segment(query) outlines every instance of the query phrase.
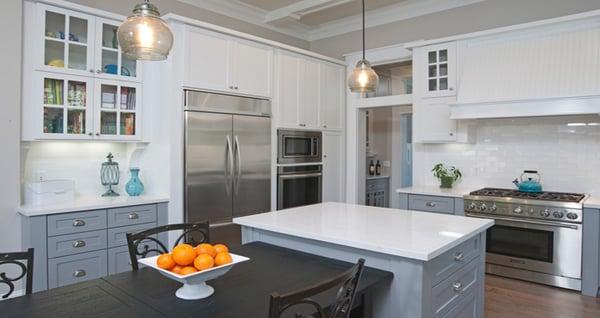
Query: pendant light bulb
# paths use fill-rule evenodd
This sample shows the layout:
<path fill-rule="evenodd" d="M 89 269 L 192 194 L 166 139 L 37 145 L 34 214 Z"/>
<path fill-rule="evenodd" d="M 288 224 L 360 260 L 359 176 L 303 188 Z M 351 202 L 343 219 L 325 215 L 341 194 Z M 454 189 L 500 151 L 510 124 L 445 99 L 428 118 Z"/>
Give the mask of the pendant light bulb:
<path fill-rule="evenodd" d="M 119 44 L 124 54 L 130 58 L 138 60 L 148 60 L 152 61 L 165 60 L 168 56 L 173 44 L 173 35 L 168 25 L 160 18 L 160 14 L 156 6 L 155 6 L 147 0 L 135 6 L 132 13 L 119 27 L 117 33 Z"/>
<path fill-rule="evenodd" d="M 376 72 L 372 68 L 370 63 L 366 60 L 365 55 L 365 0 L 362 0 L 362 43 L 363 41 L 362 59 L 357 64 L 355 68 L 348 78 L 348 85 L 351 92 L 356 93 L 364 93 L 375 92 L 379 83 L 379 78 Z"/>

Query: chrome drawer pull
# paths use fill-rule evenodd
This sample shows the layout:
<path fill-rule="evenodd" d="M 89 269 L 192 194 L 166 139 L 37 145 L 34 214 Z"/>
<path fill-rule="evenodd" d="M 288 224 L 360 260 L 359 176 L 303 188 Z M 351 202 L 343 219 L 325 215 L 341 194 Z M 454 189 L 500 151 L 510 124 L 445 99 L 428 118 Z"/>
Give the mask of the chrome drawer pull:
<path fill-rule="evenodd" d="M 133 212 L 132 212 L 128 214 L 128 219 L 132 220 L 137 219 L 139 219 L 139 215 L 137 213 Z"/>
<path fill-rule="evenodd" d="M 82 240 L 77 240 L 71 245 L 75 248 L 78 248 L 86 246 L 86 242 Z"/>
<path fill-rule="evenodd" d="M 429 207 L 436 207 L 437 204 L 434 202 L 429 201 L 431 202 L 426 202 L 426 203 L 425 205 Z"/>
<path fill-rule="evenodd" d="M 76 277 L 83 277 L 87 275 L 85 274 L 87 274 L 85 270 L 77 270 L 73 272 L 73 276 Z"/>
<path fill-rule="evenodd" d="M 457 252 L 456 254 L 455 252 L 454 259 L 456 261 L 462 261 L 464 258 L 464 253 L 462 252 Z"/>
<path fill-rule="evenodd" d="M 87 223 L 83 220 L 77 219 L 78 220 L 74 220 L 72 224 L 73 227 L 79 227 L 87 225 L 85 224 Z"/>
<path fill-rule="evenodd" d="M 463 286 L 462 282 L 458 281 L 459 282 L 456 282 L 452 285 L 454 290 L 454 291 L 458 292 L 459 290 L 460 292 Z"/>

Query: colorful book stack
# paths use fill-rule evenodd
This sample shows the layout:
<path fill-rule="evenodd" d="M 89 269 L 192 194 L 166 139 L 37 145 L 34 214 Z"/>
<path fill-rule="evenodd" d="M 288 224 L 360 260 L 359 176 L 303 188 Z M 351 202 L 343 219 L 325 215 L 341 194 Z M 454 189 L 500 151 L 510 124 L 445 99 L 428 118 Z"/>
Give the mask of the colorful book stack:
<path fill-rule="evenodd" d="M 121 90 L 121 109 L 128 110 L 135 110 L 135 103 L 136 95 L 135 88 L 126 87 L 122 87 Z"/>
<path fill-rule="evenodd" d="M 63 80 L 50 79 L 46 78 L 44 80 L 44 104 L 49 105 L 63 105 Z"/>

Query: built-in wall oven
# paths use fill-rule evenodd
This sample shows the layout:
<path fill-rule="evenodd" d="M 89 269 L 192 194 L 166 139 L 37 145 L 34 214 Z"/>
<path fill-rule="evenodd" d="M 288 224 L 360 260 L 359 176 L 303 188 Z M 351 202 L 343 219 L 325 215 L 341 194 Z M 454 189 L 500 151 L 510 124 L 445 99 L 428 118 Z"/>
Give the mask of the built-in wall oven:
<path fill-rule="evenodd" d="M 278 187 L 277 210 L 319 203 L 322 201 L 322 164 L 316 165 L 279 166 L 278 170 Z"/>
<path fill-rule="evenodd" d="M 278 130 L 278 163 L 281 164 L 308 163 L 322 162 L 322 133 L 318 131 L 281 130 Z"/>

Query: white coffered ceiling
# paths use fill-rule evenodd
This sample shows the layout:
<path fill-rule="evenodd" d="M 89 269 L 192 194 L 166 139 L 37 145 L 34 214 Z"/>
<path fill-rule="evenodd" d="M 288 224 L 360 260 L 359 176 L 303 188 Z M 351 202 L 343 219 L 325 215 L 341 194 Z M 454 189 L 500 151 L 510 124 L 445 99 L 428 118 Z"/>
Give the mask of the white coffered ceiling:
<path fill-rule="evenodd" d="M 361 0 L 178 0 L 183 2 L 267 28 L 308 41 L 316 40 L 350 32 L 361 29 Z M 471 4 L 487 0 L 366 0 L 367 14 L 367 27 L 372 27 Z"/>

